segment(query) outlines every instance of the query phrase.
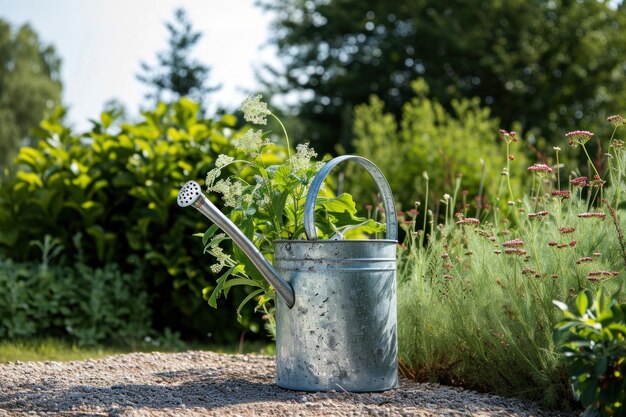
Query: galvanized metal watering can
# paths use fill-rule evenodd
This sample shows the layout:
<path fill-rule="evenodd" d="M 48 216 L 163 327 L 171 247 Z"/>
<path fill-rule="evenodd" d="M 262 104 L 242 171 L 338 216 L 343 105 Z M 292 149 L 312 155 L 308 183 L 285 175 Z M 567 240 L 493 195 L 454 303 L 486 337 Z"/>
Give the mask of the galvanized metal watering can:
<path fill-rule="evenodd" d="M 183 207 L 193 206 L 225 231 L 250 259 L 279 295 L 276 302 L 276 339 L 277 385 L 284 388 L 306 391 L 341 390 L 355 392 L 382 391 L 397 386 L 397 356 L 396 267 L 397 221 L 393 198 L 388 183 L 380 170 L 370 161 L 362 157 L 349 155 L 334 158 L 321 169 L 313 180 L 305 202 L 304 223 L 307 240 L 281 240 L 275 242 L 274 266 L 272 266 L 238 228 L 205 197 L 199 185 L 192 181 L 185 183 L 178 196 L 178 204 Z M 343 161 L 352 161 L 362 166 L 373 178 L 380 192 L 386 214 L 386 240 L 317 240 L 314 214 L 317 195 L 326 177 L 335 166 Z"/>

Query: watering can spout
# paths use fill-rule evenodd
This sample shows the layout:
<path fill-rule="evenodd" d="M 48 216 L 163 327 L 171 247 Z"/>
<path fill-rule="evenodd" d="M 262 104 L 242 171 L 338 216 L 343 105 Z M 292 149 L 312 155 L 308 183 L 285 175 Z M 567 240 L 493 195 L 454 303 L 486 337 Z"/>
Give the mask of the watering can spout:
<path fill-rule="evenodd" d="M 241 249 L 270 284 L 274 287 L 276 291 L 285 301 L 289 308 L 293 307 L 295 301 L 295 297 L 293 288 L 276 270 L 265 258 L 252 242 L 240 231 L 231 220 L 227 217 L 213 204 L 208 199 L 203 193 L 199 184 L 194 181 L 188 181 L 179 192 L 177 200 L 179 206 L 184 207 L 191 206 L 195 208 L 208 218 L 224 231 Z"/>

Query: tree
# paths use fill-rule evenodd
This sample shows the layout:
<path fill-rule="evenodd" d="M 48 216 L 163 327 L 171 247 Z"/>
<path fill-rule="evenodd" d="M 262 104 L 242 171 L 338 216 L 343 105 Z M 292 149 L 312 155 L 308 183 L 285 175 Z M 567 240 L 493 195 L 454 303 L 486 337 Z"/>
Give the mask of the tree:
<path fill-rule="evenodd" d="M 52 46 L 43 45 L 34 31 L 30 26 L 24 25 L 14 31 L 8 22 L 0 19 L 0 167 L 4 167 L 11 161 L 17 150 L 30 135 L 31 129 L 37 127 L 44 114 L 59 104 L 62 85 L 60 79 L 60 60 Z"/>
<path fill-rule="evenodd" d="M 478 96 L 507 127 L 519 120 L 525 129 L 536 128 L 535 134 L 550 138 L 563 136 L 561 130 L 599 119 L 604 111 L 619 111 L 620 97 L 626 97 L 626 9 L 622 3 L 594 0 L 509 0 L 477 0 L 461 1 L 413 0 L 365 1 L 361 0 L 263 0 L 262 6 L 276 13 L 273 40 L 284 63 L 284 69 L 269 68 L 272 79 L 262 79 L 268 88 L 274 86 L 274 93 L 300 92 L 303 99 L 298 108 L 299 117 L 309 123 L 307 131 L 321 151 L 331 151 L 338 141 L 345 146 L 350 139 L 352 110 L 355 105 L 366 102 L 372 92 L 384 100 L 386 108 L 399 118 L 402 106 L 411 96 L 410 81 L 422 76 L 430 86 L 432 94 L 450 110 L 453 98 Z"/>
<path fill-rule="evenodd" d="M 210 71 L 209 67 L 191 58 L 191 52 L 193 48 L 201 38 L 202 33 L 194 31 L 184 9 L 176 9 L 175 14 L 175 22 L 165 24 L 169 33 L 168 49 L 157 54 L 158 65 L 151 66 L 144 62 L 141 62 L 142 74 L 137 75 L 137 79 L 148 86 L 152 90 L 146 94 L 146 98 L 155 102 L 164 101 L 173 102 L 183 97 L 187 97 L 200 103 L 204 102 L 206 95 L 219 89 L 221 86 L 207 87 L 207 81 Z"/>

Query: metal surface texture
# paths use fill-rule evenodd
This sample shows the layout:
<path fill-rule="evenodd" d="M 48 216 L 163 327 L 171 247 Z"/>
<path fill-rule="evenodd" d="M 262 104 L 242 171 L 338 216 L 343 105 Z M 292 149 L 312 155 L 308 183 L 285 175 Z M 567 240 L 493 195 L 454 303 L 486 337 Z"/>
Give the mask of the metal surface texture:
<path fill-rule="evenodd" d="M 383 391 L 397 386 L 396 283 L 396 240 L 331 240 L 309 241 L 277 241 L 274 264 L 292 286 L 296 294 L 295 305 L 291 309 L 279 300 L 276 313 L 277 385 L 288 389 L 308 391 L 326 391 L 331 390 L 355 392 Z"/>
<path fill-rule="evenodd" d="M 208 199 L 202 192 L 199 184 L 194 181 L 188 181 L 179 192 L 177 200 L 179 206 L 184 207 L 191 206 L 195 208 L 217 225 L 238 245 L 259 271 L 275 289 L 289 307 L 293 306 L 295 297 L 293 289 L 265 258 L 252 242 L 245 236 L 242 231 L 212 203 Z"/>
<path fill-rule="evenodd" d="M 367 159 L 359 156 L 351 155 L 345 155 L 333 159 L 326 163 L 318 173 L 312 182 L 306 198 L 304 212 L 304 224 L 306 235 L 309 240 L 313 240 L 317 239 L 317 233 L 314 221 L 315 219 L 315 207 L 318 194 L 327 176 L 334 167 L 343 162 L 348 161 L 356 163 L 364 168 L 371 176 L 379 190 L 385 211 L 386 215 L 386 235 L 387 239 L 393 240 L 397 239 L 397 219 L 394 200 L 391 190 L 387 181 L 380 169 L 373 163 Z"/>

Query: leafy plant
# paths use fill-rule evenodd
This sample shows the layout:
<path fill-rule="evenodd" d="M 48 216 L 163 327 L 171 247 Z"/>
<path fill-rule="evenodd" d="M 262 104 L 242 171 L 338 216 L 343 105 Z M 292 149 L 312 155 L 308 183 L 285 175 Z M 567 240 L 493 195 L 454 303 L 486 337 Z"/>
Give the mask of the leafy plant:
<path fill-rule="evenodd" d="M 427 193 L 422 180 L 423 171 L 428 171 L 431 199 L 438 191 L 451 189 L 455 186 L 458 175 L 462 175 L 464 188 L 473 192 L 468 198 L 470 203 L 474 196 L 484 204 L 492 200 L 497 193 L 501 169 L 501 157 L 514 154 L 498 146 L 496 133 L 499 121 L 492 117 L 488 108 L 480 106 L 477 99 L 453 100 L 451 111 L 446 110 L 442 104 L 431 98 L 429 87 L 423 79 L 418 79 L 411 84 L 415 96 L 404 104 L 401 121 L 397 121 L 393 114 L 387 113 L 382 100 L 376 96 L 371 96 L 369 103 L 356 106 L 354 126 L 355 138 L 353 143 L 356 153 L 370 159 L 379 165 L 388 179 L 395 198 L 404 209 L 412 208 L 415 196 Z M 359 198 L 363 198 L 365 186 L 358 180 L 349 186 Z M 524 166 L 526 158 L 523 152 L 515 152 L 515 167 Z M 513 190 L 520 190 L 520 177 L 511 172 Z"/>
<path fill-rule="evenodd" d="M 39 260 L 40 252 L 29 243 L 48 235 L 65 248 L 73 247 L 72 239 L 78 233 L 82 234 L 83 263 L 90 268 L 101 268 L 114 263 L 123 273 L 141 270 L 145 281 L 157 328 L 171 327 L 194 336 L 210 331 L 216 341 L 236 341 L 242 327 L 224 325 L 230 316 L 221 312 L 210 312 L 202 298 L 202 289 L 209 284 L 212 274 L 203 256 L 202 250 L 191 235 L 203 227 L 202 220 L 193 213 L 180 209 L 176 204 L 177 190 L 189 176 L 196 177 L 213 168 L 216 154 L 235 152 L 231 142 L 243 133 L 233 127 L 237 119 L 227 114 L 217 120 L 199 119 L 199 104 L 183 99 L 171 105 L 160 104 L 154 109 L 143 112 L 143 121 L 117 124 L 114 113 L 104 112 L 93 124 L 93 129 L 83 134 L 73 133 L 62 121 L 64 112 L 60 109 L 41 123 L 39 131 L 40 140 L 35 146 L 22 148 L 7 176 L 0 181 L 0 254 L 19 262 Z M 65 251 L 57 261 L 59 265 L 75 265 L 75 252 Z M 245 297 L 247 293 L 237 291 L 233 303 Z"/>
<path fill-rule="evenodd" d="M 626 414 L 626 304 L 620 304 L 599 290 L 594 297 L 588 290 L 578 294 L 573 312 L 564 302 L 554 301 L 555 305 L 562 311 L 565 318 L 555 326 L 554 341 L 564 355 L 569 368 L 572 385 L 583 406 L 586 408 L 584 416 L 609 416 Z"/>
<path fill-rule="evenodd" d="M 206 182 L 208 191 L 220 193 L 226 207 L 232 208 L 229 217 L 270 261 L 274 251 L 274 241 L 280 239 L 305 239 L 303 220 L 305 200 L 312 180 L 324 162 L 315 162 L 316 153 L 305 144 L 298 145 L 295 153 L 291 153 L 288 135 L 280 119 L 269 110 L 259 95 L 245 100 L 241 106 L 246 121 L 266 125 L 268 116 L 273 118 L 280 127 L 287 143 L 287 158 L 276 155 L 276 147 L 265 137 L 262 130 L 251 129 L 235 142 L 235 147 L 242 153 L 239 159 L 226 155 L 218 155 L 216 167 L 207 174 Z M 217 226 L 208 229 L 203 238 L 206 251 L 215 256 L 218 262 L 211 267 L 214 273 L 227 269 L 218 279 L 215 287 L 205 293 L 210 304 L 215 307 L 217 298 L 222 294 L 226 296 L 233 286 L 248 286 L 255 289 L 242 302 L 237 310 L 238 316 L 242 307 L 256 297 L 257 307 L 269 321 L 269 327 L 273 328 L 273 310 L 274 290 L 258 272 L 247 257 L 235 247 L 231 255 L 225 253 L 220 244 L 229 238 L 222 233 L 215 235 Z M 356 206 L 351 196 L 345 193 L 335 197 L 328 189 L 317 201 L 315 219 L 321 237 L 328 238 L 332 236 L 343 238 L 345 234 L 374 233 L 384 230 L 383 224 L 357 216 Z M 236 174 L 224 179 L 219 179 L 222 172 L 226 167 L 234 167 Z"/>
<path fill-rule="evenodd" d="M 34 243 L 42 250 L 40 262 L 16 262 L 0 257 L 0 309 L 0 338 L 14 339 L 46 335 L 68 336 L 76 340 L 79 345 L 94 345 L 105 341 L 123 343 L 140 340 L 151 332 L 148 297 L 140 272 L 122 273 L 116 265 L 108 264 L 101 268 L 93 268 L 85 265 L 80 257 L 75 266 L 71 267 L 55 264 L 65 251 L 59 242 L 46 235 L 43 241 Z M 76 250 L 81 253 L 80 237 L 78 234 L 74 240 Z"/>

